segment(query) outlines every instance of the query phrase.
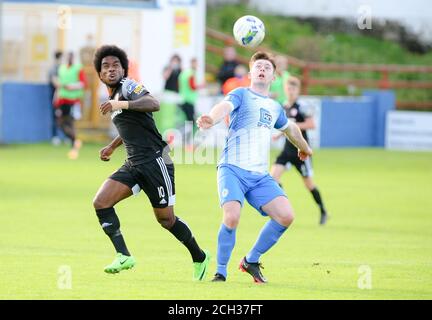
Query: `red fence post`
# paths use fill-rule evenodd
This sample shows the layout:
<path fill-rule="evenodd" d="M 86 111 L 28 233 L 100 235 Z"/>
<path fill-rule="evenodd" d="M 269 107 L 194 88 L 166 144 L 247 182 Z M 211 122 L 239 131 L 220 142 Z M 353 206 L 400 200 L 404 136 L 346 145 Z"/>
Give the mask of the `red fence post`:
<path fill-rule="evenodd" d="M 381 73 L 381 77 L 379 85 L 380 90 L 381 89 L 389 89 L 390 85 L 389 80 L 389 71 L 387 70 L 382 70 Z"/>
<path fill-rule="evenodd" d="M 302 94 L 304 95 L 308 95 L 309 83 L 310 78 L 309 80 L 310 74 L 309 76 L 310 71 L 309 67 L 307 64 L 303 67 L 302 74 Z"/>

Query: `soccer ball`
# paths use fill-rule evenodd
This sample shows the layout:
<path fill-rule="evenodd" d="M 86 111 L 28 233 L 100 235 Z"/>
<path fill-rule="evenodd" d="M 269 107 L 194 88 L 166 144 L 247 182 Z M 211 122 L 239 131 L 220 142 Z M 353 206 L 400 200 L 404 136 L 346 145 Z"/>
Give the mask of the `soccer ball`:
<path fill-rule="evenodd" d="M 262 21 L 256 17 L 251 15 L 247 15 L 238 19 L 235 23 L 233 29 L 233 34 L 238 44 L 242 46 L 247 47 L 253 48 L 257 46 L 263 41 L 265 34 L 265 27 Z"/>

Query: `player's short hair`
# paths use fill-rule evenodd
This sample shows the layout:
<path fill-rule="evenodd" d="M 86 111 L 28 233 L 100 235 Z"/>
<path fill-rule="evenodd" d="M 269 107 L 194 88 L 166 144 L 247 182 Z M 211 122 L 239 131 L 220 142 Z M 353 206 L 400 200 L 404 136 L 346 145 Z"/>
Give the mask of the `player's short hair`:
<path fill-rule="evenodd" d="M 275 72 L 276 68 L 276 65 L 273 56 L 265 52 L 259 51 L 258 50 L 251 58 L 249 64 L 250 69 L 252 69 L 253 64 L 258 60 L 266 60 L 270 62 L 273 66 Z"/>
<path fill-rule="evenodd" d="M 170 60 L 171 60 L 171 61 L 175 59 L 179 61 L 180 63 L 182 60 L 179 54 L 173 54 Z"/>
<path fill-rule="evenodd" d="M 295 86 L 299 88 L 301 87 L 301 82 L 298 78 L 294 76 L 290 76 L 287 80 L 288 85 L 293 86 Z"/>
<path fill-rule="evenodd" d="M 57 60 L 61 58 L 63 54 L 63 52 L 59 50 L 56 50 L 54 54 L 55 59 L 57 59 Z"/>
<path fill-rule="evenodd" d="M 128 69 L 129 63 L 127 55 L 125 51 L 114 45 L 104 45 L 97 49 L 94 56 L 94 66 L 99 75 L 100 71 L 101 72 L 102 65 L 102 61 L 105 57 L 109 56 L 113 56 L 117 57 L 120 61 L 122 67 L 125 71 L 124 77 L 127 77 L 128 73 Z"/>

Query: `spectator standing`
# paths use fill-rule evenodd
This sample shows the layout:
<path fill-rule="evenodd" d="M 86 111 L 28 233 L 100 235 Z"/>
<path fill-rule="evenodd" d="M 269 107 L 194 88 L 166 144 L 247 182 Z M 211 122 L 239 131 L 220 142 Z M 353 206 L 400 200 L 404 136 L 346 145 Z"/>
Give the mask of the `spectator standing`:
<path fill-rule="evenodd" d="M 179 76 L 182 70 L 181 65 L 181 59 L 179 55 L 175 54 L 171 57 L 169 64 L 164 68 L 163 75 L 165 82 L 164 89 L 170 91 L 179 93 L 179 84 L 178 82 Z"/>
<path fill-rule="evenodd" d="M 203 85 L 205 84 L 197 85 L 196 81 L 197 59 L 193 58 L 191 61 L 191 67 L 188 69 L 182 71 L 179 76 L 179 92 L 183 102 L 180 106 L 184 113 L 186 117 L 185 132 L 185 142 L 187 150 L 193 150 L 193 143 L 192 139 L 193 133 L 195 114 L 195 106 L 198 96 L 198 90 L 205 86 Z"/>
<path fill-rule="evenodd" d="M 222 87 L 227 80 L 235 76 L 234 69 L 240 64 L 237 60 L 237 56 L 236 51 L 234 47 L 225 47 L 224 50 L 224 59 L 223 63 L 220 68 L 218 73 L 217 78 L 221 86 Z"/>
<path fill-rule="evenodd" d="M 49 73 L 49 80 L 50 98 L 50 102 L 49 104 L 52 111 L 52 118 L 51 137 L 53 145 L 58 145 L 61 141 L 58 135 L 58 128 L 55 113 L 54 102 L 54 98 L 56 90 L 58 86 L 58 72 L 60 67 L 63 54 L 61 51 L 56 51 L 54 54 L 54 65 L 50 68 Z"/>
<path fill-rule="evenodd" d="M 70 52 L 67 59 L 67 63 L 61 65 L 58 74 L 59 86 L 56 93 L 57 97 L 56 104 L 56 116 L 59 127 L 63 130 L 65 134 L 71 141 L 72 147 L 68 154 L 69 159 L 75 159 L 78 157 L 82 142 L 76 138 L 75 128 L 74 123 L 75 119 L 74 110 L 74 106 L 78 106 L 81 107 L 81 101 L 83 97 L 86 84 L 86 77 L 82 65 L 74 62 L 74 54 Z"/>

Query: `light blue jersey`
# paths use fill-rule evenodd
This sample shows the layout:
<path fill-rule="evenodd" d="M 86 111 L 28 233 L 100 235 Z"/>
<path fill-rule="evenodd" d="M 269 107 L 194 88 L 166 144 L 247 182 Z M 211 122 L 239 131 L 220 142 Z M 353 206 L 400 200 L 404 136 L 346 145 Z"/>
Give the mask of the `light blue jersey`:
<path fill-rule="evenodd" d="M 229 93 L 224 99 L 232 105 L 232 110 L 230 114 L 230 119 L 229 130 L 225 146 L 220 160 L 218 165 L 227 164 L 236 166 L 245 170 L 264 174 L 268 172 L 272 128 L 283 130 L 288 127 L 289 121 L 282 107 L 279 103 L 272 99 L 254 92 L 249 88 L 237 88 Z"/>
<path fill-rule="evenodd" d="M 232 105 L 230 116 L 229 130 L 224 150 L 218 166 L 218 189 L 220 205 L 236 201 L 242 206 L 245 200 L 265 217 L 269 214 L 267 204 L 279 197 L 286 197 L 285 193 L 272 177 L 268 173 L 268 163 L 270 151 L 271 133 L 273 128 L 283 130 L 288 127 L 289 122 L 281 105 L 270 98 L 258 94 L 247 88 L 239 88 L 232 91 L 224 99 Z M 242 261 L 242 266 L 246 263 L 258 263 L 261 255 L 268 251 L 278 240 L 288 227 L 279 224 L 273 219 L 269 219 L 263 228 L 253 248 Z M 218 235 L 217 273 L 226 280 L 227 274 L 227 266 L 235 243 L 236 233 L 236 228 L 230 228 L 222 222 Z M 261 283 L 267 280 L 259 278 L 259 282 L 254 276 L 254 281 Z"/>

